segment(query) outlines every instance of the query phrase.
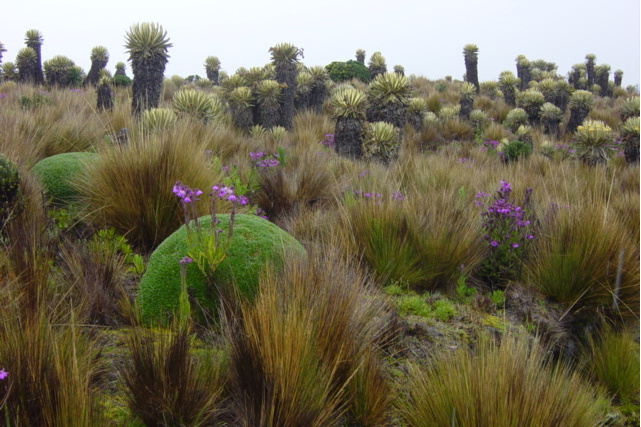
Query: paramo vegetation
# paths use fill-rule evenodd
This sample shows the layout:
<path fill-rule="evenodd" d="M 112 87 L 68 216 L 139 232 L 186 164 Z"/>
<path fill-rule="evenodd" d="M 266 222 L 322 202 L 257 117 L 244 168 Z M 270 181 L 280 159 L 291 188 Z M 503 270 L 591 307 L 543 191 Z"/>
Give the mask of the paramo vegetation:
<path fill-rule="evenodd" d="M 365 51 L 324 66 L 305 66 L 303 49 L 288 43 L 266 46 L 271 63 L 225 72 L 224 58 L 204 57 L 204 76 L 163 76 L 174 45 L 160 24 L 138 23 L 122 36 L 130 62 L 111 65 L 105 46 L 92 48 L 88 73 L 64 56 L 42 59 L 43 33 L 30 29 L 14 61 L 0 64 L 0 420 L 1 425 L 162 426 L 388 426 L 639 425 L 639 88 L 622 86 L 623 74 L 588 54 L 564 74 L 554 63 L 517 56 L 513 70 L 505 70 L 493 81 L 478 81 L 479 46 L 468 44 L 462 50 L 465 78 L 429 80 L 388 64 L 380 51 L 367 60 Z"/>

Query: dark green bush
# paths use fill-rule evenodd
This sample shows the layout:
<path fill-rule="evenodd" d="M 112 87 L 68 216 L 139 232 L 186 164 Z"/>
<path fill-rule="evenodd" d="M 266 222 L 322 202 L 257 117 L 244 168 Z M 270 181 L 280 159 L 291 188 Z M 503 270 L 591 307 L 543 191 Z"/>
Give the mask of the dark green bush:
<path fill-rule="evenodd" d="M 43 105 L 47 105 L 51 103 L 51 101 L 46 95 L 40 94 L 36 94 L 32 96 L 28 96 L 24 95 L 19 98 L 20 103 L 23 109 L 29 109 L 36 108 Z"/>
<path fill-rule="evenodd" d="M 349 60 L 346 62 L 334 61 L 325 67 L 331 79 L 335 82 L 340 82 L 354 78 L 357 78 L 367 84 L 371 79 L 370 73 L 367 67 L 357 61 Z"/>
<path fill-rule="evenodd" d="M 123 75 L 115 75 L 113 78 L 113 83 L 115 86 L 119 86 L 124 87 L 129 86 L 132 84 L 132 80 L 127 76 Z"/>
<path fill-rule="evenodd" d="M 532 152 L 532 147 L 526 142 L 521 141 L 517 140 L 513 140 L 501 147 L 500 148 L 502 154 L 502 158 L 505 163 L 508 163 L 512 161 L 516 161 L 522 158 L 527 158 Z"/>

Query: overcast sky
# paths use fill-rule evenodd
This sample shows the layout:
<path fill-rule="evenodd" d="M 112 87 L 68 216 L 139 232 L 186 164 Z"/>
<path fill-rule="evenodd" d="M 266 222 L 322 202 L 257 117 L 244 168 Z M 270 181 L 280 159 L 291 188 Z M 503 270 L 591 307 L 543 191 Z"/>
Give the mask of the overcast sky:
<path fill-rule="evenodd" d="M 305 0 L 206 0 L 146 1 L 38 0 L 8 1 L 0 8 L 0 41 L 7 47 L 2 62 L 13 61 L 18 50 L 24 46 L 24 33 L 31 28 L 38 29 L 44 35 L 43 60 L 59 55 L 68 56 L 86 71 L 90 68 L 89 54 L 95 45 L 104 45 L 110 52 L 109 69 L 113 71 L 117 61 L 128 61 L 124 46 L 125 34 L 132 24 L 140 22 L 155 22 L 162 25 L 173 43 L 165 76 L 198 74 L 205 77 L 203 64 L 206 57 L 212 55 L 220 58 L 223 70 L 231 74 L 239 67 L 261 66 L 270 61 L 269 48 L 281 42 L 288 42 L 304 49 L 304 63 L 309 66 L 354 59 L 356 48 L 365 49 L 367 60 L 373 52 L 380 51 L 386 59 L 389 71 L 396 64 L 404 65 L 406 73 L 437 79 L 449 75 L 460 80 L 465 72 L 462 51 L 465 44 L 474 43 L 479 47 L 479 81 L 496 80 L 501 71 L 510 70 L 516 73 L 515 58 L 521 53 L 531 60 L 542 59 L 557 63 L 559 73 L 565 76 L 573 64 L 583 62 L 586 54 L 595 53 L 597 64 L 610 64 L 612 73 L 618 69 L 624 70 L 623 86 L 640 84 L 640 0 L 572 0 L 443 0 L 439 2 L 424 0 L 329 0 L 309 2 Z"/>

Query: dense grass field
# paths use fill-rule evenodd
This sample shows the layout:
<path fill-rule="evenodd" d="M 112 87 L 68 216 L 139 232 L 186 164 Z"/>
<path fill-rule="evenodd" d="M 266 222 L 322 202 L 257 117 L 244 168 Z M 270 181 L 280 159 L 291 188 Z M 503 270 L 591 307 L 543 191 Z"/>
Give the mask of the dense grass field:
<path fill-rule="evenodd" d="M 278 68 L 256 67 L 209 79 L 163 79 L 157 108 L 132 111 L 135 88 L 104 75 L 93 83 L 34 84 L 6 74 L 0 80 L 0 374 L 0 425 L 60 426 L 177 426 L 220 425 L 265 426 L 441 426 L 639 425 L 639 96 L 611 83 L 584 90 L 568 87 L 565 101 L 547 95 L 564 91 L 564 79 L 553 70 L 536 69 L 527 88 L 503 75 L 499 82 L 467 82 L 383 73 L 369 84 L 352 77 L 341 83 L 330 80 L 326 71 L 297 65 L 294 51 L 293 107 L 286 109 L 287 85 L 261 82 L 278 80 Z"/>

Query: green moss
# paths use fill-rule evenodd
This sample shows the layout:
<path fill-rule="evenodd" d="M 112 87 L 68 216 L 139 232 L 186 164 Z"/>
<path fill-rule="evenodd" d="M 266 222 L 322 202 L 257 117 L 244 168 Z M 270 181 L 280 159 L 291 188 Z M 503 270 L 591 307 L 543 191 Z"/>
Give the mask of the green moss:
<path fill-rule="evenodd" d="M 415 294 L 401 295 L 396 302 L 400 316 L 404 316 L 409 314 L 423 317 L 430 317 L 432 313 L 429 304 L 427 304 L 424 297 Z"/>
<path fill-rule="evenodd" d="M 496 329 L 497 330 L 501 333 L 505 333 L 506 324 L 505 320 L 493 315 L 486 315 L 482 320 L 482 324 Z"/>
<path fill-rule="evenodd" d="M 214 280 L 221 285 L 235 284 L 241 296 L 252 299 L 257 291 L 260 272 L 269 261 L 276 266 L 282 262 L 283 253 L 305 255 L 306 251 L 298 241 L 274 224 L 255 215 L 236 215 L 232 240 L 227 256 L 214 273 Z M 142 318 L 146 321 L 160 318 L 174 311 L 178 306 L 178 301 L 181 285 L 179 260 L 188 254 L 187 229 L 183 226 L 160 244 L 150 257 L 146 271 L 141 280 L 139 292 L 139 302 Z M 211 313 L 215 313 L 217 304 L 216 298 L 207 289 L 206 278 L 195 263 L 190 263 L 186 269 L 187 285 L 190 293 L 204 309 Z M 216 226 L 224 230 L 225 236 L 230 215 L 216 215 L 221 222 Z M 199 219 L 202 228 L 208 232 L 211 228 L 211 216 L 206 216 Z M 192 309 L 197 308 L 192 303 Z"/>
<path fill-rule="evenodd" d="M 434 302 L 432 305 L 434 309 L 434 314 L 437 319 L 443 322 L 447 321 L 452 317 L 456 315 L 457 313 L 456 309 L 451 301 L 445 298 L 444 299 L 440 299 Z"/>
<path fill-rule="evenodd" d="M 49 197 L 51 197 L 55 203 L 66 204 L 75 201 L 78 197 L 79 193 L 72 183 L 74 178 L 84 170 L 86 163 L 97 160 L 99 156 L 95 153 L 83 152 L 72 152 L 70 153 L 63 153 L 46 158 L 38 162 L 32 169 L 32 173 L 39 178 L 45 189 Z"/>

